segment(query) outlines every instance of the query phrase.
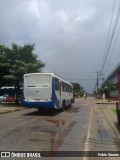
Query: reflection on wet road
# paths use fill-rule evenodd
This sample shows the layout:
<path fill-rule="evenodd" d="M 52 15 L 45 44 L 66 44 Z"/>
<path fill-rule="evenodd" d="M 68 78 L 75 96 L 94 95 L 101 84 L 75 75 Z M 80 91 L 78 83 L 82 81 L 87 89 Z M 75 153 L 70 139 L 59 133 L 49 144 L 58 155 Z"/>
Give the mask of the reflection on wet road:
<path fill-rule="evenodd" d="M 50 142 L 50 148 L 48 148 L 52 151 L 54 151 L 58 150 L 58 149 L 64 141 L 65 137 L 68 135 L 72 128 L 75 124 L 76 123 L 75 121 L 69 122 L 69 123 L 63 120 L 57 120 L 56 120 L 49 119 L 45 121 L 48 121 L 49 124 L 43 125 L 39 125 L 32 127 L 31 128 L 32 131 L 37 132 L 40 134 L 41 133 L 45 133 L 49 134 L 49 137 L 48 142 Z M 32 138 L 28 140 L 34 142 L 40 141 L 43 141 L 43 137 L 42 139 L 39 137 L 35 137 L 37 138 Z"/>
<path fill-rule="evenodd" d="M 0 115 L 0 150 L 2 151 L 6 150 L 17 151 L 103 151 L 120 151 L 120 133 L 117 127 L 117 120 L 111 111 L 111 106 L 99 105 L 96 104 L 93 98 L 87 98 L 87 100 L 83 99 L 76 99 L 76 103 L 72 107 L 68 109 L 63 112 L 57 112 L 55 113 L 51 112 L 47 112 L 39 113 L 34 109 L 28 109 L 17 112 L 7 114 L 3 115 Z M 96 158 L 91 157 L 91 160 Z M 79 160 L 81 159 L 79 156 Z M 84 158 L 84 160 L 88 158 Z M 78 158 L 73 158 L 76 159 Z"/>
<path fill-rule="evenodd" d="M 75 108 L 74 106 L 62 112 L 45 112 L 39 113 L 33 109 L 22 110 L 22 111 L 12 113 L 3 115 L 0 115 L 0 131 L 1 129 L 0 136 L 0 150 L 11 150 L 16 151 L 14 150 L 21 151 L 25 150 L 28 151 L 41 151 L 39 150 L 46 151 L 55 151 L 59 149 L 59 148 L 63 143 L 65 139 L 71 131 L 74 126 L 75 126 L 76 122 L 75 118 L 76 114 L 76 110 L 78 113 L 80 108 Z"/>

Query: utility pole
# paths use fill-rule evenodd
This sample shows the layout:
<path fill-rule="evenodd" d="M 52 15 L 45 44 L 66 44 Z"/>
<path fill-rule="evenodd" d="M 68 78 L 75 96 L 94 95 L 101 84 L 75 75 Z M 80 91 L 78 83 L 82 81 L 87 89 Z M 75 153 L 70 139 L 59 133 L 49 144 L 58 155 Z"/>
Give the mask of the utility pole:
<path fill-rule="evenodd" d="M 96 71 L 97 75 L 97 76 L 96 89 L 96 93 L 98 97 L 98 95 L 99 83 L 99 76 L 103 75 L 105 75 L 100 72 L 101 71 Z"/>
<path fill-rule="evenodd" d="M 99 82 L 98 76 L 100 71 L 96 71 L 97 75 L 97 79 L 96 88 L 96 92 L 98 96 L 98 92 Z"/>

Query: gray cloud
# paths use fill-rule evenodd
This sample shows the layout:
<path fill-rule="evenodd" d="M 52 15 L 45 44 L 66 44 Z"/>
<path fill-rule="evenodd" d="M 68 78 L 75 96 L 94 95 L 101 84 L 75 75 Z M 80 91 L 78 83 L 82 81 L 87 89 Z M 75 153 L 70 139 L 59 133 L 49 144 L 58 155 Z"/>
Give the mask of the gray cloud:
<path fill-rule="evenodd" d="M 60 75 L 64 78 L 74 81 L 78 82 L 85 87 L 86 90 L 91 91 L 94 89 L 95 80 L 80 80 L 83 79 L 96 79 L 96 71 L 101 69 L 106 41 L 107 36 L 110 23 L 110 19 L 112 11 L 113 0 L 105 0 L 104 3 L 100 0 L 96 1 L 96 0 L 90 1 L 92 0 L 59 0 L 9 0 L 0 0 L 0 43 L 5 44 L 9 46 L 12 42 L 16 42 L 19 44 L 32 43 L 36 43 L 36 48 L 35 52 L 38 54 L 40 59 L 43 60 L 46 64 L 44 71 L 55 72 Z M 117 58 L 114 58 L 114 63 L 110 63 L 110 69 L 107 69 L 106 74 L 117 64 L 119 55 L 118 53 L 119 45 L 116 45 L 116 49 L 114 54 L 117 54 Z"/>

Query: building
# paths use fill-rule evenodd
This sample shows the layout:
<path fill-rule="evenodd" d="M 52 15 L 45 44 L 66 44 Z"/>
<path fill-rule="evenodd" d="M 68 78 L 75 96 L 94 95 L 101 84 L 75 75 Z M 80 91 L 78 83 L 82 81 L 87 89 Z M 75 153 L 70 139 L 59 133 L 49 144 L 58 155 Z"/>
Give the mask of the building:
<path fill-rule="evenodd" d="M 119 100 L 120 98 L 120 62 L 108 77 L 106 80 L 110 80 L 116 85 L 116 89 L 109 92 L 109 98 L 115 100 Z"/>

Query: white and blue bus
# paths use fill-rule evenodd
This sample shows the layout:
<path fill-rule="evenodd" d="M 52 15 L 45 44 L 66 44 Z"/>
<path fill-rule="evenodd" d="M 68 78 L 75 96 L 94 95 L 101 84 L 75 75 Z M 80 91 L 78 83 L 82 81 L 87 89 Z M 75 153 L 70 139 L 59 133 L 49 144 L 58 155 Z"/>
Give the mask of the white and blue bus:
<path fill-rule="evenodd" d="M 38 111 L 43 108 L 54 109 L 59 109 L 63 110 L 66 108 L 64 107 L 70 106 L 73 102 L 73 85 L 66 81 L 61 78 L 55 74 L 51 73 L 29 73 L 31 74 L 26 74 L 24 75 L 23 92 L 24 96 L 23 105 L 24 107 L 33 108 L 38 108 Z"/>

